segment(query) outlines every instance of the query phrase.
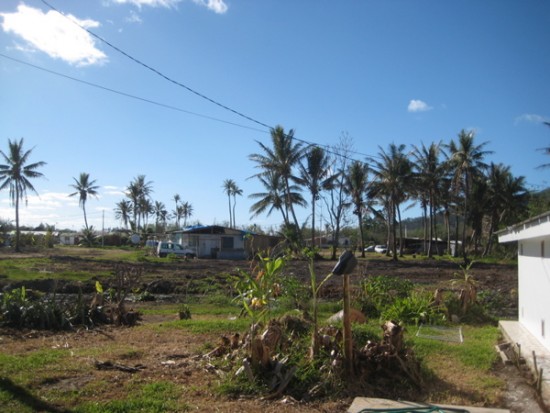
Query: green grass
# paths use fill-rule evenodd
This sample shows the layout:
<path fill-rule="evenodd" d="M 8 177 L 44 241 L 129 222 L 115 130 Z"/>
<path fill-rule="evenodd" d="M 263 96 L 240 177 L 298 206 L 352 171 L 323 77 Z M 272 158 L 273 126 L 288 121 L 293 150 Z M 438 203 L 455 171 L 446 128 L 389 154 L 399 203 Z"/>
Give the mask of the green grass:
<path fill-rule="evenodd" d="M 226 318 L 220 319 L 221 318 L 215 319 L 210 318 L 201 320 L 192 318 L 188 320 L 180 320 L 165 322 L 161 324 L 149 327 L 161 331 L 168 329 L 183 329 L 194 334 L 232 333 L 245 331 L 249 328 L 251 321 L 249 318 L 238 318 L 231 320 Z"/>
<path fill-rule="evenodd" d="M 102 402 L 87 402 L 73 410 L 76 413 L 135 413 L 141 412 L 146 413 L 156 413 L 185 412 L 191 409 L 187 404 L 178 402 L 179 395 L 179 391 L 174 383 L 163 381 L 158 381 L 153 383 L 149 383 L 139 386 L 128 386 L 129 393 L 127 398 L 120 400 L 113 400 Z"/>
<path fill-rule="evenodd" d="M 498 328 L 493 326 L 463 326 L 464 343 L 450 343 L 437 340 L 415 337 L 412 339 L 414 344 L 416 353 L 423 358 L 427 359 L 436 354 L 442 357 L 447 357 L 465 366 L 474 367 L 483 371 L 489 371 L 494 365 L 498 358 L 498 356 L 493 347 L 498 341 L 500 333 Z M 410 327 L 411 334 L 416 331 L 416 327 Z"/>

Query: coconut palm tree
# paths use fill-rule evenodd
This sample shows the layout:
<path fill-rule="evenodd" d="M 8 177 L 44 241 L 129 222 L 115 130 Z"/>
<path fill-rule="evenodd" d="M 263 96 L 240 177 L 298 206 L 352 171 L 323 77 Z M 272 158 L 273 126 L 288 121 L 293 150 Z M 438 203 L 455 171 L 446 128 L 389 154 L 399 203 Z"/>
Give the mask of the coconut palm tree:
<path fill-rule="evenodd" d="M 37 193 L 30 180 L 36 178 L 43 177 L 42 173 L 37 171 L 37 169 L 47 164 L 41 161 L 28 164 L 29 158 L 32 153 L 32 149 L 25 151 L 23 148 L 24 140 L 22 137 L 19 141 L 15 140 L 8 140 L 8 153 L 0 150 L 0 154 L 4 160 L 6 164 L 0 164 L 0 191 L 9 188 L 10 201 L 15 208 L 16 222 L 16 230 L 15 251 L 20 252 L 19 206 L 22 199 L 25 198 L 28 190 Z"/>
<path fill-rule="evenodd" d="M 115 213 L 115 218 L 123 223 L 124 227 L 127 229 L 130 221 L 132 210 L 132 205 L 130 201 L 126 200 L 122 200 L 117 203 L 114 211 Z"/>
<path fill-rule="evenodd" d="M 181 210 L 182 208 L 181 214 L 184 220 L 184 222 L 183 224 L 185 228 L 187 225 L 187 219 L 190 218 L 193 214 L 193 207 L 190 203 L 186 201 L 181 206 Z"/>
<path fill-rule="evenodd" d="M 132 203 L 133 215 L 133 231 L 139 231 L 140 227 L 140 220 L 143 214 L 141 207 L 145 206 L 143 200 L 149 197 L 152 191 L 152 181 L 145 181 L 145 175 L 139 175 L 131 181 L 126 190 L 126 194 L 130 199 Z"/>
<path fill-rule="evenodd" d="M 486 190 L 485 196 L 486 200 L 486 213 L 489 218 L 489 226 L 487 243 L 483 252 L 483 257 L 489 254 L 493 245 L 494 238 L 493 233 L 500 228 L 502 224 L 507 225 L 520 221 L 527 216 L 527 206 L 529 198 L 529 194 L 525 185 L 525 179 L 523 176 L 515 177 L 511 174 L 510 167 L 502 164 L 495 164 L 491 162 L 488 168 L 485 182 Z"/>
<path fill-rule="evenodd" d="M 229 219 L 229 225 L 232 226 L 232 211 L 231 198 L 232 190 L 234 182 L 232 179 L 225 179 L 223 183 L 222 187 L 224 191 L 228 198 Z"/>
<path fill-rule="evenodd" d="M 432 241 L 435 236 L 435 215 L 438 203 L 438 196 L 441 190 L 442 176 L 444 176 L 444 164 L 440 161 L 441 147 L 441 142 L 439 143 L 432 143 L 427 148 L 423 143 L 421 147 L 414 146 L 413 157 L 415 159 L 414 168 L 416 173 L 414 185 L 415 191 L 421 201 L 421 203 L 427 217 L 425 228 L 427 227 L 427 232 L 425 229 L 425 234 L 426 252 L 428 257 L 432 257 Z"/>
<path fill-rule="evenodd" d="M 177 212 L 178 211 L 179 201 L 181 201 L 181 198 L 179 194 L 175 194 L 173 197 L 173 199 L 175 203 L 175 208 L 173 212 L 174 215 L 176 219 L 176 227 L 179 228 L 180 221 L 179 220 L 180 217 Z"/>
<path fill-rule="evenodd" d="M 297 179 L 297 183 L 307 188 L 311 195 L 312 220 L 311 243 L 312 248 L 315 244 L 315 227 L 316 203 L 320 198 L 321 190 L 330 188 L 337 176 L 331 173 L 330 163 L 330 159 L 322 148 L 317 146 L 311 146 L 307 150 L 303 159 L 306 162 L 301 162 L 299 166 L 300 177 Z"/>
<path fill-rule="evenodd" d="M 73 177 L 75 183 L 70 186 L 77 191 L 68 195 L 71 197 L 79 195 L 79 204 L 82 208 L 84 217 L 85 225 L 85 229 L 88 230 L 89 229 L 87 220 L 86 209 L 85 207 L 88 196 L 92 196 L 97 197 L 98 193 L 99 186 L 95 185 L 96 180 L 90 180 L 90 174 L 84 172 L 80 173 L 80 174 L 78 179 Z"/>
<path fill-rule="evenodd" d="M 249 159 L 257 163 L 256 167 L 262 169 L 259 173 L 253 176 L 258 178 L 268 173 L 275 172 L 281 180 L 282 184 L 285 213 L 286 218 L 292 217 L 296 231 L 299 227 L 294 208 L 294 202 L 293 193 L 298 188 L 291 189 L 291 181 L 294 180 L 293 168 L 298 164 L 303 155 L 303 149 L 301 143 L 294 143 L 294 132 L 291 128 L 286 134 L 282 126 L 277 126 L 271 130 L 271 138 L 272 148 L 260 142 L 258 142 L 264 153 L 253 154 L 249 155 Z"/>
<path fill-rule="evenodd" d="M 397 260 L 397 231 L 396 224 L 401 222 L 400 215 L 400 204 L 407 200 L 407 195 L 410 191 L 413 183 L 412 165 L 404 151 L 405 145 L 398 145 L 391 143 L 386 153 L 381 147 L 378 156 L 380 160 L 376 160 L 373 165 L 374 175 L 373 193 L 381 199 L 386 209 L 388 222 L 387 221 L 391 244 L 390 248 L 392 252 L 394 260 Z M 401 224 L 400 226 L 400 252 L 403 252 Z"/>
<path fill-rule="evenodd" d="M 275 171 L 270 171 L 262 175 L 256 176 L 267 192 L 251 193 L 248 197 L 252 199 L 259 199 L 249 208 L 253 218 L 264 213 L 268 216 L 270 216 L 274 209 L 280 211 L 285 225 L 288 225 L 288 218 L 285 212 L 287 210 L 283 207 L 285 206 L 283 183 L 281 178 Z"/>
<path fill-rule="evenodd" d="M 484 142 L 480 144 L 475 144 L 475 135 L 473 131 L 468 131 L 463 130 L 458 134 L 457 141 L 451 140 L 448 146 L 449 152 L 449 163 L 452 173 L 452 180 L 454 192 L 461 195 L 462 201 L 463 226 L 462 229 L 462 253 L 465 263 L 467 263 L 466 232 L 466 227 L 469 219 L 471 196 L 474 180 L 480 176 L 487 168 L 484 158 L 493 152 L 484 149 L 488 142 Z"/>
<path fill-rule="evenodd" d="M 365 258 L 365 251 L 363 227 L 363 220 L 364 210 L 366 205 L 365 200 L 369 184 L 368 179 L 368 167 L 365 163 L 358 161 L 352 162 L 346 175 L 346 178 L 344 183 L 346 192 L 350 195 L 354 208 L 353 213 L 357 216 L 360 235 L 360 240 L 361 256 Z"/>
<path fill-rule="evenodd" d="M 236 229 L 236 216 L 235 212 L 236 204 L 236 197 L 237 195 L 242 196 L 243 192 L 243 190 L 239 188 L 237 184 L 235 182 L 234 184 L 231 192 L 231 194 L 233 198 L 233 207 L 232 205 L 233 210 L 232 214 L 233 218 L 233 222 L 232 227 Z"/>
<path fill-rule="evenodd" d="M 159 201 L 155 201 L 153 208 L 153 213 L 155 216 L 155 232 L 158 233 L 159 231 L 159 224 L 162 224 L 163 229 L 165 225 L 168 212 L 164 203 Z"/>

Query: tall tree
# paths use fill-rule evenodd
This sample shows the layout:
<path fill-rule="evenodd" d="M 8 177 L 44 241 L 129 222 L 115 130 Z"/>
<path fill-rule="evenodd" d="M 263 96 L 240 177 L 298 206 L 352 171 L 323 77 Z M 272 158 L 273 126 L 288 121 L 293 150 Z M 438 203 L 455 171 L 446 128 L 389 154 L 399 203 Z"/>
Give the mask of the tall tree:
<path fill-rule="evenodd" d="M 22 137 L 19 141 L 15 140 L 8 140 L 8 151 L 6 153 L 0 149 L 0 154 L 4 160 L 5 164 L 0 164 L 0 191 L 9 188 L 9 194 L 12 204 L 15 208 L 16 224 L 16 230 L 15 251 L 20 252 L 19 206 L 22 199 L 26 198 L 27 190 L 37 193 L 30 180 L 35 178 L 44 177 L 37 169 L 47 164 L 42 161 L 32 163 L 28 163 L 31 154 L 34 148 L 26 151 L 23 148 L 24 140 Z"/>
<path fill-rule="evenodd" d="M 124 227 L 127 229 L 131 218 L 132 210 L 132 203 L 128 200 L 120 200 L 116 205 L 114 210 L 115 214 L 115 218 L 123 223 Z"/>
<path fill-rule="evenodd" d="M 491 162 L 487 171 L 486 180 L 486 213 L 489 218 L 489 226 L 486 245 L 482 256 L 487 256 L 491 251 L 494 241 L 494 232 L 499 229 L 503 225 L 510 225 L 527 217 L 528 211 L 527 205 L 529 201 L 529 194 L 526 188 L 524 176 L 514 177 L 511 172 L 509 167 L 502 164 L 495 164 Z"/>
<path fill-rule="evenodd" d="M 68 195 L 72 197 L 78 195 L 79 197 L 79 204 L 82 208 L 84 217 L 85 225 L 85 229 L 88 230 L 89 229 L 87 220 L 86 209 L 86 203 L 89 196 L 98 197 L 98 192 L 99 186 L 95 185 L 97 180 L 90 180 L 89 173 L 81 172 L 78 179 L 73 177 L 75 183 L 70 186 L 77 191 Z"/>
<path fill-rule="evenodd" d="M 161 224 L 163 229 L 164 228 L 166 224 L 166 220 L 167 218 L 168 212 L 164 203 L 159 201 L 155 201 L 153 208 L 153 213 L 155 216 L 155 232 L 159 234 L 159 228 Z"/>
<path fill-rule="evenodd" d="M 462 254 L 465 262 L 467 262 L 466 227 L 469 221 L 470 205 L 471 200 L 470 198 L 473 187 L 474 179 L 478 178 L 486 169 L 488 165 L 483 161 L 487 155 L 492 154 L 492 152 L 485 149 L 488 142 L 484 142 L 480 144 L 475 144 L 475 135 L 473 131 L 468 131 L 463 130 L 458 134 L 457 141 L 451 140 L 448 146 L 449 150 L 449 162 L 452 172 L 452 180 L 455 193 L 461 195 L 462 201 L 463 226 L 462 229 Z"/>
<path fill-rule="evenodd" d="M 186 201 L 181 206 L 182 211 L 181 212 L 182 216 L 184 220 L 184 227 L 188 226 L 187 225 L 187 219 L 191 217 L 193 214 L 193 205 Z"/>
<path fill-rule="evenodd" d="M 299 232 L 300 227 L 297 220 L 294 208 L 295 200 L 291 194 L 296 191 L 291 191 L 291 182 L 295 178 L 293 169 L 298 163 L 303 155 L 303 149 L 301 143 L 294 143 L 294 132 L 291 128 L 286 134 L 282 126 L 277 126 L 271 130 L 271 138 L 272 148 L 260 142 L 258 142 L 263 152 L 249 155 L 249 159 L 257 163 L 256 167 L 262 170 L 254 177 L 259 177 L 272 172 L 277 174 L 282 181 L 283 187 L 285 215 L 287 218 L 292 217 L 294 226 L 297 233 L 298 238 L 301 239 Z"/>
<path fill-rule="evenodd" d="M 320 194 L 323 189 L 329 189 L 338 175 L 331 173 L 330 164 L 330 159 L 322 148 L 315 146 L 310 146 L 305 153 L 303 160 L 299 166 L 300 175 L 296 182 L 308 189 L 311 195 L 312 224 L 311 237 L 311 246 L 315 247 L 315 229 L 316 203 L 320 198 Z"/>
<path fill-rule="evenodd" d="M 144 199 L 148 198 L 152 192 L 152 181 L 146 181 L 145 175 L 138 175 L 128 186 L 126 189 L 126 194 L 132 203 L 133 215 L 133 231 L 140 231 L 140 220 L 143 215 L 143 207 L 148 206 L 144 203 Z"/>
<path fill-rule="evenodd" d="M 332 235 L 332 246 L 331 259 L 335 260 L 340 238 L 340 232 L 347 222 L 347 212 L 351 204 L 349 196 L 345 190 L 345 184 L 346 175 L 349 165 L 351 152 L 353 148 L 353 140 L 345 131 L 340 136 L 338 144 L 331 148 L 332 157 L 331 164 L 336 176 L 332 186 L 327 189 L 326 195 L 323 199 L 327 207 L 328 214 Z"/>
<path fill-rule="evenodd" d="M 228 198 L 229 221 L 230 228 L 233 224 L 232 211 L 232 207 L 231 198 L 233 189 L 235 182 L 231 179 L 225 179 L 222 186 L 223 189 Z"/>
<path fill-rule="evenodd" d="M 174 215 L 176 220 L 176 226 L 179 230 L 180 226 L 180 217 L 177 211 L 178 211 L 179 203 L 181 200 L 181 198 L 179 194 L 175 194 L 173 197 L 173 199 L 175 203 L 175 208 L 173 212 Z"/>
<path fill-rule="evenodd" d="M 368 188 L 368 167 L 364 162 L 357 161 L 352 162 L 346 175 L 345 184 L 345 190 L 351 197 L 354 208 L 353 213 L 357 216 L 360 235 L 360 240 L 361 256 L 365 258 L 365 248 L 363 228 L 363 219 L 366 203 L 365 198 Z"/>
<path fill-rule="evenodd" d="M 374 177 L 373 193 L 377 195 L 381 200 L 387 211 L 388 226 L 390 235 L 391 247 L 394 260 L 397 260 L 397 224 L 399 221 L 400 233 L 400 254 L 403 250 L 400 211 L 400 204 L 404 202 L 410 192 L 413 181 L 412 165 L 404 151 L 405 145 L 398 145 L 391 143 L 386 153 L 381 147 L 378 156 L 379 160 L 374 161 Z"/>
<path fill-rule="evenodd" d="M 414 185 L 416 193 L 419 197 L 424 210 L 426 211 L 427 218 L 425 236 L 426 252 L 428 257 L 432 257 L 432 242 L 434 238 L 435 228 L 435 215 L 438 203 L 438 198 L 441 188 L 442 178 L 444 175 L 444 166 L 440 159 L 441 147 L 441 143 L 432 143 L 427 148 L 423 143 L 421 147 L 414 146 L 413 156 L 415 160 L 414 166 L 416 171 Z"/>
<path fill-rule="evenodd" d="M 233 214 L 232 212 L 233 219 L 233 223 L 232 227 L 236 229 L 236 215 L 235 211 L 236 207 L 236 196 L 242 196 L 243 192 L 243 190 L 239 188 L 237 184 L 235 182 L 232 189 L 233 205 Z"/>
<path fill-rule="evenodd" d="M 286 214 L 284 195 L 283 183 L 281 178 L 275 171 L 270 171 L 265 174 L 256 176 L 267 192 L 261 192 L 250 194 L 248 197 L 252 199 L 259 199 L 250 207 L 250 211 L 253 217 L 266 213 L 267 216 L 270 216 L 274 209 L 280 211 L 285 225 L 288 225 L 288 218 Z"/>

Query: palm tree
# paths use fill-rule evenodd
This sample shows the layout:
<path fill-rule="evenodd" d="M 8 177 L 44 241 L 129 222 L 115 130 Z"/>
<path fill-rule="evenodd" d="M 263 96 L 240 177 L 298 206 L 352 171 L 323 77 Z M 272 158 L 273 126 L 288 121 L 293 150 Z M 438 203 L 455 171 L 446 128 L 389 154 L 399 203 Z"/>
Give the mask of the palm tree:
<path fill-rule="evenodd" d="M 233 214 L 232 212 L 233 219 L 233 223 L 232 227 L 236 229 L 236 216 L 235 212 L 236 204 L 236 197 L 237 195 L 242 196 L 243 192 L 243 190 L 239 188 L 237 184 L 235 182 L 232 189 L 233 205 Z"/>
<path fill-rule="evenodd" d="M 15 207 L 16 223 L 16 230 L 15 251 L 20 253 L 19 203 L 21 199 L 26 198 L 27 190 L 37 193 L 29 179 L 43 177 L 42 173 L 36 170 L 45 165 L 43 161 L 27 164 L 33 149 L 24 151 L 23 146 L 24 140 L 22 137 L 19 141 L 15 141 L 8 140 L 8 154 L 0 150 L 0 154 L 3 158 L 6 164 L 0 164 L 0 191 L 9 188 L 9 193 L 12 203 Z"/>
<path fill-rule="evenodd" d="M 155 201 L 153 208 L 153 213 L 155 216 L 155 232 L 158 233 L 159 231 L 159 223 L 163 223 L 163 228 L 166 222 L 166 218 L 168 213 L 166 209 L 166 207 L 164 203 L 159 201 Z"/>
<path fill-rule="evenodd" d="M 179 224 L 180 224 L 179 220 L 179 216 L 177 212 L 178 210 L 179 201 L 181 201 L 181 198 L 179 194 L 175 194 L 173 197 L 173 199 L 175 203 L 175 209 L 173 212 L 176 219 L 176 226 L 179 230 Z"/>
<path fill-rule="evenodd" d="M 267 192 L 252 193 L 248 197 L 252 199 L 259 199 L 250 207 L 251 217 L 252 218 L 265 212 L 267 216 L 270 216 L 274 209 L 280 211 L 283 219 L 283 226 L 287 227 L 290 226 L 289 218 L 285 206 L 287 196 L 285 193 L 283 181 L 281 177 L 275 172 L 269 171 L 265 174 L 257 177 L 260 182 L 264 187 Z M 290 199 L 293 204 L 305 207 L 306 203 L 299 191 L 299 187 L 295 185 L 290 185 Z"/>
<path fill-rule="evenodd" d="M 115 218 L 123 223 L 124 227 L 128 229 L 128 224 L 130 220 L 132 209 L 132 205 L 130 201 L 126 200 L 122 200 L 116 204 L 115 210 Z"/>
<path fill-rule="evenodd" d="M 257 163 L 257 167 L 262 171 L 253 176 L 258 178 L 268 173 L 276 173 L 282 181 L 283 196 L 284 201 L 285 215 L 288 219 L 292 215 L 294 225 L 297 231 L 300 228 L 296 217 L 290 181 L 294 180 L 293 169 L 304 155 L 301 143 L 294 143 L 294 132 L 291 128 L 286 134 L 282 126 L 277 126 L 271 130 L 272 149 L 260 142 L 258 143 L 264 152 L 263 154 L 253 154 L 249 155 L 249 159 Z"/>
<path fill-rule="evenodd" d="M 405 145 L 397 145 L 393 143 L 390 144 L 387 152 L 380 148 L 378 156 L 380 160 L 374 162 L 374 168 L 375 182 L 373 186 L 373 193 L 380 198 L 387 211 L 388 227 L 390 237 L 393 259 L 397 261 L 397 235 L 396 226 L 397 222 L 401 223 L 400 214 L 400 204 L 405 201 L 413 183 L 412 165 L 406 154 L 404 153 Z M 403 250 L 401 224 L 400 225 L 400 254 Z"/>
<path fill-rule="evenodd" d="M 147 183 L 145 180 L 145 175 L 139 175 L 131 181 L 126 190 L 126 194 L 130 199 L 132 203 L 133 215 L 133 231 L 139 231 L 140 227 L 140 220 L 143 214 L 141 207 L 145 206 L 143 200 L 149 197 L 152 191 L 152 182 L 148 181 Z"/>
<path fill-rule="evenodd" d="M 89 173 L 81 172 L 78 179 L 73 177 L 75 183 L 70 186 L 77 191 L 68 195 L 73 196 L 79 195 L 79 204 L 82 208 L 85 222 L 85 227 L 88 231 L 88 226 L 85 206 L 88 196 L 92 196 L 97 197 L 98 193 L 99 186 L 95 185 L 96 180 L 90 180 Z"/>
<path fill-rule="evenodd" d="M 483 252 L 483 257 L 490 253 L 494 239 L 493 233 L 500 228 L 501 224 L 508 225 L 522 220 L 527 214 L 527 206 L 529 198 L 529 194 L 525 186 L 525 178 L 522 176 L 518 177 L 514 177 L 510 171 L 510 167 L 499 164 L 490 163 L 486 178 L 486 212 L 489 217 L 488 241 Z"/>
<path fill-rule="evenodd" d="M 330 188 L 337 176 L 331 173 L 330 164 L 330 159 L 322 148 L 315 146 L 311 146 L 306 152 L 304 157 L 305 161 L 305 165 L 301 162 L 299 166 L 300 176 L 297 182 L 307 188 L 311 195 L 312 219 L 311 246 L 314 247 L 315 243 L 315 225 L 316 203 L 320 198 L 321 190 Z"/>
<path fill-rule="evenodd" d="M 243 192 L 236 183 L 233 179 L 226 179 L 223 183 L 222 187 L 224 191 L 228 197 L 229 211 L 229 226 L 235 228 L 236 226 L 235 212 L 236 200 L 237 195 L 241 196 Z M 233 203 L 232 205 L 231 198 L 233 196 Z"/>
<path fill-rule="evenodd" d="M 184 220 L 184 227 L 188 226 L 187 225 L 187 219 L 191 217 L 193 214 L 193 209 L 192 205 L 188 202 L 184 202 L 181 206 L 182 211 L 181 212 L 182 216 Z"/>
<path fill-rule="evenodd" d="M 423 208 L 427 217 L 425 235 L 426 250 L 428 257 L 432 257 L 432 241 L 435 235 L 435 215 L 438 203 L 438 196 L 440 192 L 442 180 L 442 176 L 444 176 L 444 165 L 439 161 L 441 150 L 441 143 L 432 143 L 428 148 L 424 144 L 419 148 L 415 146 L 413 156 L 416 161 L 414 165 L 416 170 L 415 181 L 415 189 L 420 199 Z"/>
<path fill-rule="evenodd" d="M 455 194 L 462 194 L 462 210 L 463 216 L 462 239 L 462 252 L 465 263 L 467 262 L 466 235 L 466 226 L 469 221 L 470 203 L 470 197 L 473 186 L 474 180 L 481 175 L 483 171 L 487 169 L 487 164 L 484 163 L 485 156 L 493 152 L 484 149 L 488 142 L 484 142 L 480 144 L 476 145 L 474 141 L 475 135 L 473 131 L 467 132 L 463 130 L 459 133 L 457 143 L 452 139 L 448 146 L 449 150 L 449 162 L 452 172 L 452 181 Z"/>
<path fill-rule="evenodd" d="M 365 163 L 358 161 L 354 161 L 350 166 L 344 182 L 346 192 L 350 195 L 354 208 L 353 213 L 357 216 L 360 235 L 360 240 L 361 256 L 365 258 L 365 251 L 363 227 L 363 214 L 365 207 L 365 198 L 368 188 L 368 167 Z"/>

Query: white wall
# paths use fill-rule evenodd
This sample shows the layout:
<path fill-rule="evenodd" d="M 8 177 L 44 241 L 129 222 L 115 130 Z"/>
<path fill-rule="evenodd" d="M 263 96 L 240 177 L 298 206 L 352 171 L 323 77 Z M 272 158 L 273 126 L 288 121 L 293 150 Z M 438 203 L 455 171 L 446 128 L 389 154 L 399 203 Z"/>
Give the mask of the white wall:
<path fill-rule="evenodd" d="M 518 305 L 518 314 L 519 320 L 535 337 L 541 341 L 546 348 L 550 349 L 550 235 L 526 239 L 518 239 L 518 296 L 519 300 Z"/>

